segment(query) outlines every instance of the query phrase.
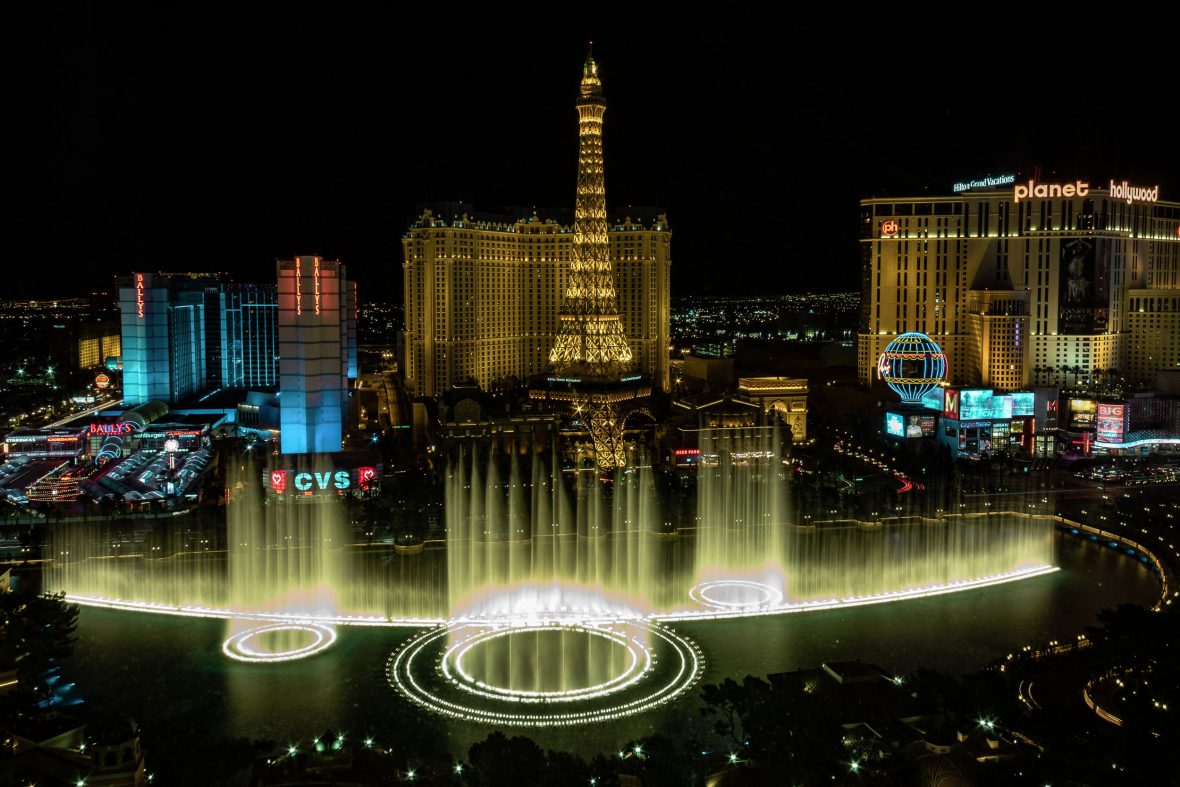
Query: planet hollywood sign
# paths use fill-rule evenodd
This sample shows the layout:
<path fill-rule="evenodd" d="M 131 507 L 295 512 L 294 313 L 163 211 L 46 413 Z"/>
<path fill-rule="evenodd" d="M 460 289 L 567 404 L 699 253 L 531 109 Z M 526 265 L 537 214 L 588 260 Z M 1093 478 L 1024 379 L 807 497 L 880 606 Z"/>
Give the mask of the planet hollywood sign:
<path fill-rule="evenodd" d="M 1125 180 L 1118 184 L 1111 180 L 1109 190 L 1111 198 L 1124 199 L 1128 205 L 1137 202 L 1157 202 L 1159 197 L 1159 186 L 1149 187 L 1130 186 Z"/>
<path fill-rule="evenodd" d="M 1032 198 L 1084 197 L 1089 195 L 1090 183 L 1078 180 L 1072 183 L 1061 184 L 1055 183 L 1051 184 L 1037 183 L 1033 180 L 1014 186 L 1013 196 L 1015 203 Z M 1108 194 L 1113 199 L 1125 200 L 1128 205 L 1136 202 L 1145 203 L 1153 203 L 1159 200 L 1159 186 L 1148 187 L 1132 186 L 1125 180 L 1120 183 L 1110 180 Z"/>
<path fill-rule="evenodd" d="M 353 488 L 365 491 L 379 478 L 376 467 L 366 466 L 351 470 L 304 471 L 277 469 L 268 471 L 265 476 L 265 486 L 276 495 L 300 494 L 309 495 L 326 492 L 338 494 Z"/>

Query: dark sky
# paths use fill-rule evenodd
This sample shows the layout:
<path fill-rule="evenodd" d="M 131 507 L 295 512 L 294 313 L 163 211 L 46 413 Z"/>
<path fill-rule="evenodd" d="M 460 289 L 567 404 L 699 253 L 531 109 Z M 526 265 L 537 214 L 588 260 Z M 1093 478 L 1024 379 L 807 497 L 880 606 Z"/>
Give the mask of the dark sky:
<path fill-rule="evenodd" d="M 608 102 L 605 130 L 608 204 L 666 206 L 673 230 L 673 292 L 789 292 L 857 289 L 857 200 L 870 195 L 948 193 L 954 180 L 1010 171 L 1029 176 L 1036 165 L 1063 178 L 1160 184 L 1162 198 L 1180 198 L 1175 65 L 1142 27 L 1130 50 L 1112 27 L 1075 33 L 1060 22 L 1021 17 L 1026 28 L 950 32 L 905 21 L 906 11 L 864 15 L 862 26 L 793 22 L 732 6 L 658 12 L 638 5 L 605 8 L 585 25 L 570 19 L 567 4 L 497 5 L 479 17 L 452 5 L 384 3 L 363 11 L 302 11 L 284 3 L 253 9 L 199 4 L 97 5 L 47 18 L 15 37 L 21 78 L 14 94 L 16 210 L 8 250 L 29 274 L 7 278 L 1 297 L 79 294 L 108 286 L 112 275 L 137 270 L 226 270 L 241 280 L 272 279 L 274 259 L 304 252 L 342 258 L 369 297 L 400 298 L 401 235 L 421 201 L 466 200 L 486 211 L 509 205 L 573 205 L 577 145 L 574 99 L 587 40 L 593 39 Z"/>

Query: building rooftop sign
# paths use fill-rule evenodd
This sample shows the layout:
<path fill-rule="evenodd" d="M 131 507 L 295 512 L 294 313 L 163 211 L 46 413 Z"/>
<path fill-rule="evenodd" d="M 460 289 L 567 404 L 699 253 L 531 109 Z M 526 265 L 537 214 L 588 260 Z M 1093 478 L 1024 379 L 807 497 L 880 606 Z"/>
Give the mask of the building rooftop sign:
<path fill-rule="evenodd" d="M 954 193 L 958 193 L 975 189 L 988 188 L 1015 184 L 1015 174 L 1004 174 L 997 176 L 988 176 L 979 179 L 966 181 L 957 182 L 953 184 L 953 189 Z"/>
<path fill-rule="evenodd" d="M 1159 186 L 1147 187 L 1132 186 L 1125 180 L 1118 184 L 1111 180 L 1109 190 L 1110 197 L 1114 199 L 1124 199 L 1128 205 L 1137 202 L 1153 203 L 1158 201 L 1159 195 Z"/>

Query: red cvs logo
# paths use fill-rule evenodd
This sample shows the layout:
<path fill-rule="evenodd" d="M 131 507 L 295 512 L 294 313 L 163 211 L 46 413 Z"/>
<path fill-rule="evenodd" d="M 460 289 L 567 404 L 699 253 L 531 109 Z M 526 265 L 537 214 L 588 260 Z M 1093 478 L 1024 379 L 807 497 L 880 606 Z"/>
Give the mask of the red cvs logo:
<path fill-rule="evenodd" d="M 357 470 L 358 484 L 362 490 L 368 490 L 372 481 L 376 478 L 376 470 L 372 467 L 362 467 Z"/>
<path fill-rule="evenodd" d="M 277 470 L 271 472 L 270 476 L 271 480 L 271 485 L 275 493 L 282 495 L 284 493 L 286 485 L 286 470 Z"/>

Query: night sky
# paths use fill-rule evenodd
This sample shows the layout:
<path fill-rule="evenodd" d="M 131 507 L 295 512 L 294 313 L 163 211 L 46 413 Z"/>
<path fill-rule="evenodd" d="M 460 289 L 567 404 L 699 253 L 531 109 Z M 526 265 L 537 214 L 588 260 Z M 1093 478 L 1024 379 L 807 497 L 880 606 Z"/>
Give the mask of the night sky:
<path fill-rule="evenodd" d="M 1161 187 L 1163 199 L 1180 199 L 1175 65 L 1142 34 L 1126 53 L 1109 27 L 1080 39 L 1063 28 L 996 29 L 967 35 L 904 23 L 902 8 L 852 29 L 796 25 L 736 8 L 659 13 L 634 5 L 602 11 L 587 25 L 571 20 L 565 4 L 497 5 L 477 18 L 450 5 L 385 3 L 369 12 L 296 11 L 281 3 L 262 9 L 132 6 L 59 12 L 11 36 L 19 62 L 9 115 L 18 134 L 9 168 L 18 197 L 7 251 L 28 275 L 7 278 L 2 297 L 67 296 L 109 287 L 113 275 L 134 270 L 225 270 L 240 280 L 274 280 L 274 259 L 307 252 L 342 259 L 369 298 L 400 299 L 401 235 L 423 201 L 464 200 L 487 212 L 510 206 L 573 206 L 576 168 L 576 90 L 587 41 L 593 39 L 608 102 L 605 131 L 608 206 L 665 206 L 673 231 L 673 293 L 834 291 L 857 289 L 857 199 L 873 195 L 948 194 L 953 181 L 1007 172 L 1103 183 L 1112 178 Z"/>

